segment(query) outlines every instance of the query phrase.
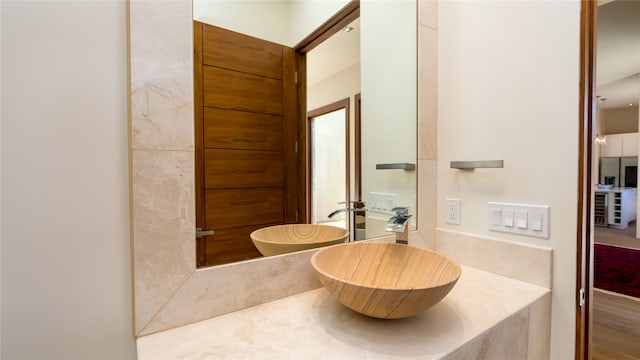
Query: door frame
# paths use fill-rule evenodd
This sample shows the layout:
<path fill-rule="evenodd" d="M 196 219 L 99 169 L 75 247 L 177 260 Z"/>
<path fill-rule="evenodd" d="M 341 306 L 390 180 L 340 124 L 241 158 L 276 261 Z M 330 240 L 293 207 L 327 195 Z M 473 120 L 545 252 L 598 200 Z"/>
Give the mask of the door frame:
<path fill-rule="evenodd" d="M 307 201 L 307 212 L 311 218 L 313 202 L 312 189 L 312 164 L 312 145 L 311 122 L 314 118 L 336 111 L 343 109 L 345 110 L 345 148 L 346 158 L 345 181 L 346 185 L 345 192 L 345 201 L 351 201 L 351 184 L 350 169 L 351 165 L 350 138 L 350 98 L 346 98 L 321 107 L 317 109 L 310 110 L 307 115 L 306 132 L 307 144 L 306 153 L 308 168 L 307 166 L 306 188 L 310 189 L 309 197 Z M 346 219 L 347 230 L 351 231 L 350 227 L 349 216 Z"/>
<path fill-rule="evenodd" d="M 579 128 L 578 199 L 576 288 L 575 299 L 576 313 L 575 334 L 576 338 L 575 347 L 575 360 L 591 359 L 593 275 L 593 200 L 592 192 L 593 174 L 593 155 L 596 105 L 595 86 L 597 20 L 597 0 L 581 0 L 580 37 Z M 584 291 L 584 301 L 581 305 L 581 290 Z"/>
<path fill-rule="evenodd" d="M 298 220 L 302 223 L 310 223 L 311 219 L 309 203 L 311 194 L 310 183 L 308 178 L 309 170 L 309 161 L 307 152 L 300 149 L 308 149 L 307 140 L 307 83 L 306 54 L 327 39 L 345 27 L 356 19 L 360 17 L 360 0 L 352 0 L 339 11 L 294 47 L 295 51 L 297 65 L 298 105 L 298 160 L 299 182 L 298 186 L 299 212 Z"/>

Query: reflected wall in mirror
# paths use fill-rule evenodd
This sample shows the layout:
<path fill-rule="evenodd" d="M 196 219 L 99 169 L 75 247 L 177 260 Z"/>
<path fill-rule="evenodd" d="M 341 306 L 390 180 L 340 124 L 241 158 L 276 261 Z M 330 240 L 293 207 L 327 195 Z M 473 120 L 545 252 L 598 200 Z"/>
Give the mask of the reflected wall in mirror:
<path fill-rule="evenodd" d="M 140 336 L 168 329 L 317 288 L 317 280 L 309 267 L 310 252 L 302 252 L 211 267 L 196 270 L 196 258 L 194 249 L 195 223 L 193 88 L 193 3 L 187 0 L 164 1 L 141 0 L 128 3 L 129 11 L 131 138 L 130 142 L 131 164 L 131 215 L 135 308 L 135 335 Z M 400 108 L 389 103 L 387 108 L 396 110 L 390 118 L 383 112 L 377 115 L 376 110 L 365 110 L 365 104 L 381 98 L 374 95 L 379 91 L 398 92 L 397 86 L 381 87 L 375 82 L 362 80 L 363 119 L 383 118 L 388 123 L 379 130 L 388 135 L 397 125 L 394 121 L 404 117 Z M 415 39 L 409 55 L 400 55 L 391 37 L 398 32 L 393 21 L 377 24 L 365 14 L 379 12 L 382 1 L 377 7 L 366 1 L 361 4 L 361 21 L 363 30 L 368 27 L 387 29 L 389 43 L 382 46 L 395 55 L 415 62 Z M 366 62 L 375 69 L 365 53 L 375 48 L 375 32 L 370 36 L 362 35 L 363 69 Z M 297 1 L 286 6 L 303 8 L 324 7 L 331 2 Z M 399 157 L 401 145 L 386 137 L 383 143 L 391 147 L 390 152 Z M 276 5 L 280 2 L 233 1 L 228 3 L 242 3 L 246 6 Z M 395 78 L 395 69 L 387 69 L 376 74 L 385 78 Z M 415 136 L 415 117 L 410 135 L 402 137 L 402 141 L 411 141 Z M 387 8 L 379 18 L 395 18 L 394 13 Z M 415 28 L 416 14 L 403 21 Z M 415 76 L 409 88 L 415 93 Z M 264 281 L 264 273 L 270 274 L 269 281 Z M 409 185 L 411 192 L 415 194 L 415 185 Z M 249 15 L 243 22 L 253 23 Z M 390 2 L 386 5 L 393 8 L 397 2 Z M 374 172 L 376 177 L 384 177 L 381 172 Z M 394 98 L 393 94 L 382 98 L 388 100 Z M 366 166 L 363 152 L 363 174 Z M 401 162 L 411 162 L 402 156 Z M 415 149 L 410 153 L 415 159 Z M 416 37 L 414 32 L 407 37 Z M 376 160 L 367 160 L 372 165 Z"/>
<path fill-rule="evenodd" d="M 195 35 L 196 226 L 204 232 L 197 240 L 198 266 L 212 266 L 261 256 L 250 239 L 250 233 L 262 227 L 295 223 L 320 223 L 341 224 L 351 232 L 350 240 L 356 240 L 354 229 L 358 226 L 358 240 L 388 235 L 383 229 L 395 206 L 409 207 L 414 216 L 416 211 L 416 171 L 375 170 L 378 163 L 416 163 L 416 33 L 416 2 L 373 2 L 365 6 L 363 18 L 347 24 L 351 32 L 332 30 L 328 24 L 336 24 L 336 16 L 327 21 L 321 14 L 333 15 L 341 7 L 359 10 L 359 2 L 336 1 L 330 2 L 269 2 L 265 4 L 237 1 L 195 1 L 194 5 Z M 324 174 L 334 174 L 336 165 L 345 169 L 346 188 L 330 194 L 316 189 L 314 169 L 310 111 L 323 108 L 345 98 L 347 102 L 347 137 L 340 146 L 347 148 L 346 166 L 334 164 L 320 171 Z M 362 128 L 355 125 L 356 96 L 362 93 Z M 369 211 L 345 212 L 331 219 L 327 216 L 334 210 L 353 208 L 354 202 Z M 321 215 L 317 206 L 326 201 Z"/>

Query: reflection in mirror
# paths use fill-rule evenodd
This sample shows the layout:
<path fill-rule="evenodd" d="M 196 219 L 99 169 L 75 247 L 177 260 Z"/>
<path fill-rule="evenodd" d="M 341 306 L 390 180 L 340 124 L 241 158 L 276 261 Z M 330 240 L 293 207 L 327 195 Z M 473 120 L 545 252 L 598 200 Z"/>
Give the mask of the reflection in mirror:
<path fill-rule="evenodd" d="M 150 0 L 129 1 L 131 140 L 131 176 L 133 260 L 135 292 L 135 334 L 142 336 L 317 288 L 317 281 L 309 267 L 310 252 L 300 252 L 196 270 L 196 258 L 193 250 L 195 223 L 194 208 L 194 174 L 193 93 L 194 83 L 193 44 L 193 16 L 198 5 L 188 0 L 162 2 Z M 362 200 L 381 207 L 377 210 L 384 224 L 389 217 L 382 212 L 382 202 L 369 201 L 373 193 L 392 194 L 397 191 L 397 203 L 401 205 L 412 200 L 400 190 L 415 193 L 415 172 L 388 170 L 375 172 L 374 146 L 392 158 L 380 159 L 385 162 L 410 162 L 409 157 L 415 158 L 415 147 L 408 155 L 403 152 L 404 146 L 412 142 L 416 132 L 415 105 L 416 20 L 415 1 L 412 6 L 413 14 L 407 17 L 401 10 L 409 1 L 365 1 L 360 4 L 362 68 L 362 115 L 370 129 L 362 128 Z M 269 13 L 269 9 L 277 9 L 280 2 L 234 1 L 225 2 L 234 6 L 257 9 L 258 14 L 242 11 L 234 15 L 220 11 L 215 13 L 221 21 L 247 25 L 251 28 L 265 20 L 277 19 L 272 28 L 308 29 L 298 39 L 315 29 L 339 9 L 355 2 L 343 1 L 303 1 L 287 2 L 292 14 L 303 8 L 312 9 L 311 14 L 317 17 L 326 16 L 316 22 L 300 17 L 287 21 Z M 228 26 L 219 26 L 236 32 L 258 36 L 273 29 L 252 33 Z M 409 133 L 401 135 L 402 121 L 411 122 Z M 413 77 L 403 85 L 399 85 L 400 78 L 406 81 L 408 72 L 413 72 Z M 371 128 L 378 128 L 384 139 L 377 138 Z M 287 40 L 286 46 L 295 46 L 298 40 Z M 388 190 L 388 186 L 403 185 L 399 190 Z M 301 139 L 300 149 L 306 149 L 305 139 Z M 269 273 L 269 281 L 264 281 L 264 273 Z M 303 207 L 300 217 L 306 219 Z M 372 180 L 385 180 L 369 185 Z M 396 41 L 395 36 L 408 41 Z M 297 188 L 299 195 L 307 193 Z"/>
<path fill-rule="evenodd" d="M 356 19 L 307 54 L 307 98 L 308 118 L 307 127 L 312 130 L 308 136 L 310 183 L 307 187 L 311 193 L 309 208 L 310 222 L 326 224 L 343 227 L 350 231 L 350 241 L 364 239 L 365 218 L 363 210 L 355 211 L 355 209 L 365 208 L 361 193 L 361 159 L 360 112 L 357 104 L 361 90 L 360 43 L 360 19 Z M 360 231 L 355 231 L 356 217 L 360 220 Z M 315 127 L 319 128 L 317 139 L 313 131 Z M 330 126 L 333 121 L 333 126 L 322 133 L 322 129 Z"/>
<path fill-rule="evenodd" d="M 320 32 L 315 33 L 323 42 L 316 40 L 310 45 L 288 46 L 310 34 L 309 23 L 321 24 L 317 14 L 328 13 L 347 1 L 328 2 L 324 5 L 307 2 L 270 2 L 268 8 L 253 2 L 195 2 L 194 17 L 210 24 L 195 22 L 194 37 L 196 184 L 197 263 L 199 267 L 223 264 L 262 256 L 251 239 L 250 233 L 262 228 L 283 224 L 306 223 L 325 223 L 343 227 L 350 231 L 349 241 L 389 235 L 383 230 L 394 206 L 406 206 L 414 215 L 416 207 L 416 171 L 376 170 L 376 163 L 416 163 L 416 4 L 411 2 L 370 4 L 361 30 L 360 19 L 344 24 L 329 38 Z M 340 100 L 344 102 L 340 123 L 341 131 L 322 132 L 328 112 L 322 110 Z M 282 19 L 284 10 L 290 17 L 288 31 L 275 31 L 273 23 L 264 24 L 264 19 Z M 328 157 L 338 149 L 343 152 L 339 161 Z M 262 32 L 260 23 L 271 29 Z M 361 41 L 363 50 L 370 55 L 360 54 Z M 265 10 L 275 17 L 264 17 Z M 262 12 L 260 20 L 252 15 Z M 362 114 L 362 126 L 356 124 Z M 368 210 L 349 211 L 358 207 Z M 241 14 L 238 22 L 231 21 Z"/>

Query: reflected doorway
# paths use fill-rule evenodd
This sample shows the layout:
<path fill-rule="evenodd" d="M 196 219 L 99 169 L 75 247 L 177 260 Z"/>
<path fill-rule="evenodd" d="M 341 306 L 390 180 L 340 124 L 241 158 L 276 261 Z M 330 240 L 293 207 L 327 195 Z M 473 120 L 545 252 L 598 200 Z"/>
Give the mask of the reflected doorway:
<path fill-rule="evenodd" d="M 336 226 L 350 230 L 349 214 L 345 211 L 330 216 L 339 206 L 339 204 L 350 201 L 350 191 L 349 160 L 350 156 L 349 135 L 349 99 L 345 99 L 309 112 L 308 117 L 309 161 L 309 174 L 311 193 L 311 198 L 309 204 L 312 223 Z"/>
<path fill-rule="evenodd" d="M 592 250 L 593 258 L 593 288 L 591 317 L 593 324 L 591 333 L 592 347 L 590 352 L 592 359 L 640 359 L 640 287 L 638 283 L 638 260 L 640 256 L 640 237 L 637 231 L 638 135 L 638 100 L 640 96 L 640 63 L 632 61 L 640 55 L 640 46 L 637 41 L 640 35 L 640 3 L 633 1 L 618 1 L 598 2 L 597 17 L 595 87 L 597 99 L 594 133 L 596 140 L 592 151 L 593 165 L 598 184 L 592 185 L 594 221 Z"/>
<path fill-rule="evenodd" d="M 359 109 L 360 105 L 360 94 L 356 94 L 353 98 L 354 112 L 353 118 L 349 115 L 351 100 L 348 98 L 309 112 L 308 117 L 308 142 L 307 154 L 309 162 L 308 174 L 310 194 L 308 204 L 311 223 L 335 226 L 347 229 L 350 233 L 349 241 L 366 240 L 366 225 L 365 206 L 361 196 L 361 171 L 360 136 L 361 122 Z"/>

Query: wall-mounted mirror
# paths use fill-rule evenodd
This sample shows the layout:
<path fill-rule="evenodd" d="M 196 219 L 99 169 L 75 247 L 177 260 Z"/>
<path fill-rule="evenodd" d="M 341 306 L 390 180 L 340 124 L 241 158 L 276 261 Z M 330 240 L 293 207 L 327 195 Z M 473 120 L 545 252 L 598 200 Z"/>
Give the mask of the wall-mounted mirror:
<path fill-rule="evenodd" d="M 303 1 L 259 2 L 227 1 L 194 1 L 195 59 L 196 212 L 198 267 L 213 266 L 262 256 L 249 235 L 259 229 L 283 224 L 310 223 L 342 227 L 349 231 L 351 241 L 389 235 L 383 229 L 395 206 L 408 207 L 416 215 L 416 170 L 379 170 L 378 164 L 416 164 L 416 2 L 368 3 L 361 15 L 359 3 L 341 0 L 324 2 Z"/>
<path fill-rule="evenodd" d="M 129 15 L 131 126 L 132 229 L 135 296 L 135 332 L 138 337 L 312 289 L 318 286 L 308 263 L 309 252 L 299 252 L 197 269 L 194 242 L 195 236 L 194 137 L 194 40 L 193 10 L 203 4 L 227 5 L 238 10 L 236 16 L 219 12 L 224 23 L 217 23 L 217 27 L 254 37 L 272 33 L 277 29 L 304 29 L 301 35 L 286 35 L 280 43 L 294 45 L 345 6 L 353 6 L 353 1 L 216 1 L 208 2 L 140 0 L 129 2 Z M 389 217 L 389 206 L 407 204 L 415 215 L 416 201 L 416 171 L 376 170 L 377 164 L 416 163 L 416 30 L 417 24 L 416 3 L 411 1 L 366 1 L 359 4 L 361 62 L 361 108 L 362 198 L 367 204 L 367 237 L 386 234 L 380 230 Z M 304 9 L 315 16 L 325 16 L 313 23 L 300 16 L 288 16 Z M 269 20 L 270 26 L 256 32 L 234 27 L 229 24 L 242 24 L 248 29 Z M 308 192 L 300 191 L 299 196 L 307 196 Z M 350 105 L 350 112 L 358 107 Z M 307 144 L 298 144 L 304 150 Z"/>

